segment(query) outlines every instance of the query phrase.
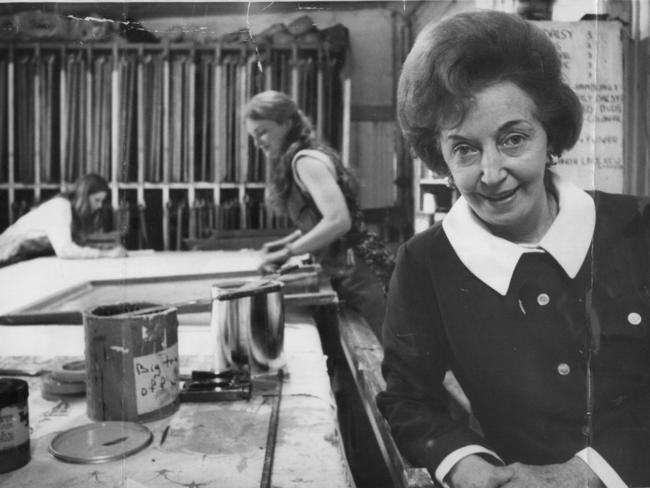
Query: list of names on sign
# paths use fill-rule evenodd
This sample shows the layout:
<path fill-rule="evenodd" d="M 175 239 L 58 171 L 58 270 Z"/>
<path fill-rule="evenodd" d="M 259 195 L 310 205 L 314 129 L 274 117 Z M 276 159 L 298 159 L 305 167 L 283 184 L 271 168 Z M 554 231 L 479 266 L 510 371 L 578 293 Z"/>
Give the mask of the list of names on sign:
<path fill-rule="evenodd" d="M 538 22 L 540 26 L 554 43 L 561 56 L 565 79 L 578 96 L 583 106 L 584 115 L 582 131 L 576 146 L 562 155 L 558 171 L 585 189 L 597 189 L 613 192 L 621 192 L 623 187 L 623 92 L 623 53 L 620 24 L 616 22 L 600 22 L 585 21 L 568 23 L 556 22 Z"/>

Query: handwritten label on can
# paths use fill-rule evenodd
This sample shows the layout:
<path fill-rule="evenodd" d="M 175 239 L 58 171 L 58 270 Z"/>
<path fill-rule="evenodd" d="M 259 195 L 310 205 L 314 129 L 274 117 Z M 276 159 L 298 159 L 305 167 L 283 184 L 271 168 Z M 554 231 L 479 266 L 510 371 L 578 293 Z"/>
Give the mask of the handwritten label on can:
<path fill-rule="evenodd" d="M 174 344 L 173 346 L 152 354 L 134 357 L 134 370 L 137 414 L 140 415 L 154 411 L 173 403 L 179 395 L 179 372 L 178 345 Z"/>

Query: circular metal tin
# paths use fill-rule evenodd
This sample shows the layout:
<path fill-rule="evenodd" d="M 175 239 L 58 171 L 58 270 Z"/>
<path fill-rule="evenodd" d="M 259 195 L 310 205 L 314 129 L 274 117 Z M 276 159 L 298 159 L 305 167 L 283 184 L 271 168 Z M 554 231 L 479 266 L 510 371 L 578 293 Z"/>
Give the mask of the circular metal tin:
<path fill-rule="evenodd" d="M 49 373 L 42 378 L 41 388 L 43 393 L 53 395 L 81 395 L 85 393 L 86 389 L 86 385 L 85 381 L 77 382 L 66 382 L 55 379 L 53 373 Z"/>
<path fill-rule="evenodd" d="M 153 441 L 153 434 L 146 426 L 133 422 L 108 421 L 83 425 L 60 433 L 53 438 L 48 449 L 50 453 L 56 458 L 67 462 L 85 464 L 97 464 L 125 458 L 146 448 Z"/>
<path fill-rule="evenodd" d="M 67 362 L 61 364 L 57 364 L 55 368 L 51 371 L 52 378 L 58 381 L 70 383 L 82 382 L 86 382 L 85 359 Z"/>

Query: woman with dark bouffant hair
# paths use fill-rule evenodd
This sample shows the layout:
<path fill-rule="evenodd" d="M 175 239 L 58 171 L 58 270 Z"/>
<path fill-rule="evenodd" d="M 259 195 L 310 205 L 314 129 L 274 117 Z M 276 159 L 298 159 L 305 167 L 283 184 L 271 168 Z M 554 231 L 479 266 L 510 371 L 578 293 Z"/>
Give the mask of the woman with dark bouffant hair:
<path fill-rule="evenodd" d="M 447 174 L 460 195 L 442 222 L 408 240 L 399 250 L 389 292 L 383 332 L 385 389 L 376 399 L 402 453 L 416 465 L 426 467 L 441 485 L 456 488 L 566 488 L 650 486 L 650 207 L 635 196 L 582 191 L 553 168 L 561 154 L 575 144 L 581 131 L 582 111 L 577 96 L 562 78 L 560 57 L 545 32 L 520 17 L 496 11 L 463 12 L 424 27 L 405 62 L 398 86 L 398 117 L 403 131 L 414 152 L 432 169 Z M 450 414 L 449 395 L 443 383 L 451 370 L 467 397 L 479 430 Z"/>
<path fill-rule="evenodd" d="M 295 255 L 311 253 L 329 276 L 340 299 L 362 313 L 379 338 L 385 303 L 385 292 L 393 265 L 392 253 L 374 236 L 366 230 L 356 194 L 356 182 L 343 166 L 337 152 L 316 139 L 310 122 L 290 97 L 278 91 L 265 91 L 252 97 L 244 113 L 247 130 L 270 164 L 272 175 L 267 200 L 276 211 L 289 216 L 298 229 L 282 239 L 264 244 L 262 251 L 263 266 L 275 267 Z"/>
<path fill-rule="evenodd" d="M 85 245 L 89 235 L 102 230 L 102 219 L 101 208 L 109 192 L 109 186 L 105 179 L 98 175 L 90 173 L 80 178 L 71 190 L 63 192 L 38 206 L 19 219 L 0 235 L 0 266 L 35 257 L 53 253 L 62 258 L 77 259 L 126 256 L 126 251 L 123 246 L 119 245 L 106 249 L 98 249 Z"/>

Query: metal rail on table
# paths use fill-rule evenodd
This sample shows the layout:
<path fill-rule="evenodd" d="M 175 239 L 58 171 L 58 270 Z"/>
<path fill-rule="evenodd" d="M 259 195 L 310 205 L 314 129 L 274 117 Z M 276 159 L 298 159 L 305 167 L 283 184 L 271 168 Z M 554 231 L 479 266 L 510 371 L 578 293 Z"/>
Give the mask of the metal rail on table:
<path fill-rule="evenodd" d="M 267 436 L 265 456 L 261 481 L 260 488 L 271 488 L 271 482 L 275 448 L 279 418 L 279 414 L 282 390 L 283 382 L 283 370 L 278 370 L 276 388 L 273 397 L 273 404 L 269 424 Z"/>

